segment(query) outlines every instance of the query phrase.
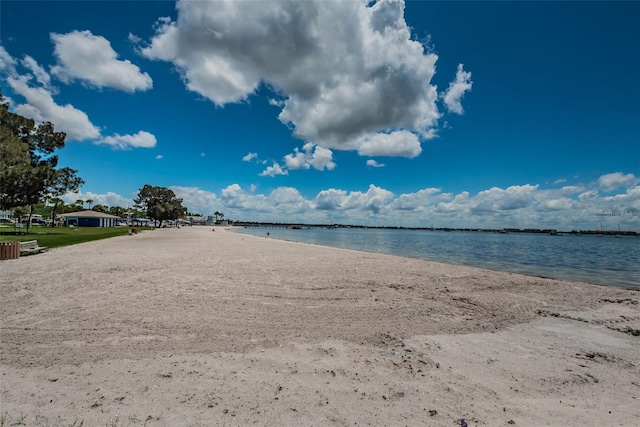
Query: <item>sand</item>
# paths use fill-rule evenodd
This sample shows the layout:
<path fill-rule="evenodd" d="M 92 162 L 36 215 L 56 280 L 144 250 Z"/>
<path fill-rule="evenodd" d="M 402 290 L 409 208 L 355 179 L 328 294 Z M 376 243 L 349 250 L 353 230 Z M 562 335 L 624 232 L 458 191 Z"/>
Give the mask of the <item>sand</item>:
<path fill-rule="evenodd" d="M 464 420 L 470 426 L 640 426 L 640 291 L 562 281 L 398 257 L 297 243 L 240 234 L 224 228 L 189 227 L 159 230 L 71 246 L 0 263 L 0 389 L 2 426 L 22 421 L 23 425 L 149 426 L 269 425 L 273 426 L 416 425 L 454 426 Z"/>

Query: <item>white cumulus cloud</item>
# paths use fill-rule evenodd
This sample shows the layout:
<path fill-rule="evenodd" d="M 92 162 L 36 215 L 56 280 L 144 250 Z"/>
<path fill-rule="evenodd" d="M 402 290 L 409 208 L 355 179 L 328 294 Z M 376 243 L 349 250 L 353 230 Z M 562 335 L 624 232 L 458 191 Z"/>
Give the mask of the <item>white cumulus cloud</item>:
<path fill-rule="evenodd" d="M 8 53 L 4 47 L 0 45 L 0 71 L 10 74 L 14 74 L 15 72 L 16 62 L 14 58 Z"/>
<path fill-rule="evenodd" d="M 623 172 L 612 173 L 603 175 L 598 179 L 598 183 L 599 189 L 606 192 L 616 190 L 623 187 L 627 187 L 637 181 L 637 179 L 632 173 L 626 174 L 621 173 Z"/>
<path fill-rule="evenodd" d="M 55 124 L 55 130 L 65 132 L 68 139 L 80 141 L 94 139 L 100 137 L 100 129 L 91 122 L 86 113 L 76 108 L 72 104 L 59 105 L 55 102 L 50 91 L 42 87 L 33 87 L 29 85 L 30 76 L 22 75 L 15 77 L 8 77 L 7 82 L 13 91 L 26 99 L 27 103 L 16 105 L 13 110 L 19 114 L 39 122 L 49 121 Z"/>
<path fill-rule="evenodd" d="M 502 211 L 510 211 L 525 208 L 530 206 L 535 202 L 534 195 L 538 189 L 537 185 L 517 185 L 511 186 L 505 189 L 494 187 L 488 190 L 481 191 L 478 195 L 473 198 L 471 208 L 472 212 L 477 214 L 494 213 Z"/>
<path fill-rule="evenodd" d="M 35 61 L 31 56 L 25 55 L 22 61 L 23 65 L 30 70 L 38 82 L 45 88 L 49 88 L 51 84 L 51 78 L 47 71 Z"/>
<path fill-rule="evenodd" d="M 365 192 L 331 188 L 320 191 L 315 196 L 307 197 L 292 187 L 279 187 L 267 193 L 257 193 L 254 184 L 246 191 L 239 184 L 233 184 L 221 190 L 218 198 L 214 192 L 194 187 L 170 187 L 190 211 L 209 216 L 219 210 L 228 218 L 236 220 L 282 222 L 331 223 L 424 227 L 498 228 L 555 228 L 561 230 L 593 230 L 598 228 L 636 230 L 640 225 L 640 185 L 633 184 L 625 189 L 603 197 L 598 194 L 597 181 L 587 184 L 558 188 L 542 188 L 538 185 L 527 184 L 510 186 L 506 188 L 495 187 L 473 194 L 463 190 L 457 194 L 444 192 L 439 188 L 425 188 L 412 192 L 397 195 L 386 189 L 371 184 Z M 87 192 L 65 195 L 65 201 L 70 202 L 80 199 L 91 199 L 96 203 L 112 206 L 132 206 L 132 199 L 112 193 L 102 194 Z"/>
<path fill-rule="evenodd" d="M 343 202 L 347 196 L 347 192 L 343 190 L 329 189 L 319 192 L 314 201 L 315 203 L 316 209 L 325 210 L 334 210 L 339 209 Z"/>
<path fill-rule="evenodd" d="M 125 135 L 115 134 L 111 136 L 104 137 L 98 140 L 97 143 L 108 145 L 115 149 L 120 149 L 122 150 L 136 148 L 153 148 L 156 144 L 156 139 L 154 135 L 145 131 L 140 131 L 132 135 L 127 134 Z"/>
<path fill-rule="evenodd" d="M 360 138 L 358 142 L 358 154 L 365 156 L 399 156 L 411 158 L 417 157 L 422 151 L 421 145 L 418 137 L 413 133 L 406 131 L 397 131 L 390 133 L 379 133 Z"/>
<path fill-rule="evenodd" d="M 333 161 L 333 154 L 331 150 L 319 146 L 315 146 L 311 143 L 308 143 L 303 146 L 301 151 L 297 148 L 295 148 L 294 153 L 286 155 L 284 159 L 286 167 L 291 170 L 302 169 L 308 169 L 312 167 L 318 170 L 332 170 L 337 166 Z"/>
<path fill-rule="evenodd" d="M 268 176 L 273 177 L 277 175 L 288 175 L 288 171 L 287 170 L 282 168 L 278 163 L 274 162 L 272 166 L 268 166 L 264 171 L 259 174 L 259 176 Z"/>
<path fill-rule="evenodd" d="M 448 88 L 443 95 L 445 105 L 450 112 L 461 114 L 464 112 L 462 107 L 461 100 L 465 93 L 472 89 L 471 72 L 465 72 L 463 68 L 463 64 L 458 65 L 455 81 L 451 82 Z"/>
<path fill-rule="evenodd" d="M 139 51 L 147 58 L 171 62 L 179 70 L 188 89 L 206 97 L 219 106 L 244 101 L 264 83 L 281 97 L 268 103 L 280 108 L 279 120 L 292 128 L 295 137 L 326 149 L 355 150 L 364 155 L 385 155 L 415 157 L 421 153 L 420 142 L 433 137 L 439 117 L 437 88 L 431 83 L 438 57 L 413 38 L 404 16 L 404 0 L 310 1 L 221 1 L 211 2 L 182 0 L 177 3 L 178 19 L 160 18 L 156 25 L 156 35 Z M 447 99 L 460 98 L 465 91 L 458 88 L 471 83 L 466 73 L 462 72 L 460 80 Z"/>
<path fill-rule="evenodd" d="M 369 167 L 378 168 L 384 167 L 385 165 L 386 164 L 379 163 L 375 160 L 374 159 L 370 159 L 366 161 L 366 165 Z"/>
<path fill-rule="evenodd" d="M 182 205 L 187 208 L 188 211 L 192 213 L 199 213 L 205 215 L 212 214 L 216 211 L 217 197 L 215 193 L 210 191 L 204 190 L 197 187 L 171 186 L 168 188 L 173 191 L 175 195 L 183 200 Z"/>
<path fill-rule="evenodd" d="M 109 192 L 102 194 L 89 191 L 85 192 L 68 192 L 61 198 L 67 203 L 73 203 L 78 200 L 92 200 L 93 202 L 92 207 L 98 204 L 109 207 L 120 207 L 125 208 L 133 207 L 134 201 L 129 197 L 125 197 L 113 192 Z"/>
<path fill-rule="evenodd" d="M 257 153 L 250 152 L 241 159 L 244 161 L 249 162 L 255 159 L 257 159 L 258 155 Z"/>
<path fill-rule="evenodd" d="M 79 80 L 90 86 L 98 88 L 108 87 L 131 93 L 138 91 L 144 91 L 152 88 L 152 80 L 150 76 L 128 60 L 120 60 L 116 51 L 113 50 L 109 41 L 103 37 L 95 35 L 86 31 L 75 31 L 65 34 L 52 33 L 50 37 L 55 46 L 54 53 L 57 59 L 57 64 L 51 68 L 51 72 L 59 79 L 64 82 L 70 82 L 74 80 Z"/>
<path fill-rule="evenodd" d="M 51 84 L 50 74 L 31 57 L 26 55 L 20 63 L 28 72 L 18 72 L 18 62 L 0 45 L 0 70 L 4 75 L 7 84 L 14 93 L 24 98 L 27 102 L 20 104 L 13 104 L 13 112 L 32 119 L 36 122 L 53 122 L 56 131 L 61 131 L 66 133 L 67 140 L 82 141 L 91 141 L 95 144 L 106 144 L 115 149 L 136 148 L 149 148 L 155 146 L 156 142 L 155 136 L 145 131 L 140 131 L 133 135 L 121 135 L 103 136 L 100 128 L 92 123 L 87 114 L 83 111 L 70 104 L 60 105 L 54 100 L 55 91 Z"/>
<path fill-rule="evenodd" d="M 367 192 L 360 192 L 356 191 L 348 193 L 344 190 L 330 189 L 319 192 L 314 201 L 316 209 L 325 210 L 342 210 L 347 211 L 351 210 L 362 211 L 366 211 L 377 215 L 385 208 L 385 204 L 393 198 L 393 193 L 371 184 Z"/>
<path fill-rule="evenodd" d="M 449 194 L 443 194 L 439 188 L 426 188 L 413 193 L 403 194 L 396 198 L 391 204 L 392 208 L 404 211 L 413 211 L 432 204 L 442 201 L 449 201 L 453 197 Z"/>

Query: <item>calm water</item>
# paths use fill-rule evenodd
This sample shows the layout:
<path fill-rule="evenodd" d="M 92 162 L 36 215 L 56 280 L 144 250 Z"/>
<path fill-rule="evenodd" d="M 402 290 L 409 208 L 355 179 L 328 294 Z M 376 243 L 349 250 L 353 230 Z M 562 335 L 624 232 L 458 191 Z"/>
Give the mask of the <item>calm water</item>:
<path fill-rule="evenodd" d="M 531 234 L 519 233 L 499 234 L 479 232 L 455 232 L 404 230 L 362 229 L 305 229 L 299 230 L 283 229 L 246 228 L 243 233 L 265 236 L 269 231 L 270 237 L 329 246 L 410 257 L 553 278 L 581 281 L 600 284 L 640 288 L 640 238 L 623 236 L 622 238 L 589 236 Z"/>

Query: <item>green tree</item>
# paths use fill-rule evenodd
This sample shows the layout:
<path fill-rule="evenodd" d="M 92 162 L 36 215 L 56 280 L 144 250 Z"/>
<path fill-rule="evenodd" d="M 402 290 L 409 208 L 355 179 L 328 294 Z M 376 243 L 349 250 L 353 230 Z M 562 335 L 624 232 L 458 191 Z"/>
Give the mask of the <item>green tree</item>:
<path fill-rule="evenodd" d="M 170 189 L 163 187 L 152 186 L 147 184 L 143 188 L 139 190 L 138 197 L 134 200 L 135 206 L 146 212 L 146 216 L 151 219 L 159 221 L 159 226 L 162 226 L 162 222 L 168 220 L 176 220 L 181 217 L 187 212 L 186 208 L 182 206 L 182 199 L 176 197 L 175 193 Z"/>
<path fill-rule="evenodd" d="M 113 206 L 109 208 L 108 213 L 115 216 L 122 217 L 123 217 L 125 213 L 125 209 L 119 206 Z"/>
<path fill-rule="evenodd" d="M 36 203 L 43 189 L 42 184 L 47 177 L 47 167 L 33 167 L 27 145 L 21 142 L 19 138 L 6 126 L 0 126 L 0 209 L 5 210 Z"/>
<path fill-rule="evenodd" d="M 55 132 L 53 124 L 46 122 L 36 126 L 34 121 L 9 111 L 9 106 L 0 90 L 0 209 L 13 209 L 19 207 L 28 207 L 29 215 L 28 227 L 29 226 L 34 205 L 42 201 L 49 194 L 70 191 L 76 191 L 84 181 L 77 177 L 75 170 L 68 168 L 57 169 L 58 157 L 54 152 L 64 147 L 66 135 L 64 132 Z"/>
<path fill-rule="evenodd" d="M 75 170 L 68 168 L 61 168 L 55 171 L 55 174 L 49 186 L 48 201 L 53 204 L 51 216 L 53 220 L 53 226 L 56 226 L 55 215 L 59 207 L 64 204 L 60 197 L 64 195 L 68 191 L 76 191 L 85 181 L 77 176 Z"/>

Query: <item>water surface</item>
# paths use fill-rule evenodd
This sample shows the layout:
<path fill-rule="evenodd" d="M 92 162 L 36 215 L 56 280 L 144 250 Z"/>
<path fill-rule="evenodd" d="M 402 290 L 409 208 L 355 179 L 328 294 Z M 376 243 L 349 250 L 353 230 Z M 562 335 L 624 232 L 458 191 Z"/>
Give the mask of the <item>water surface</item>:
<path fill-rule="evenodd" d="M 480 232 L 453 232 L 416 230 L 337 228 L 284 229 L 248 228 L 240 230 L 245 233 L 265 236 L 268 231 L 271 238 L 275 238 L 350 249 L 389 254 L 519 273 L 537 276 L 618 286 L 640 288 L 640 238 L 629 236 L 618 238 L 613 236 L 571 235 L 550 236 L 546 234 L 516 233 L 503 234 Z"/>

